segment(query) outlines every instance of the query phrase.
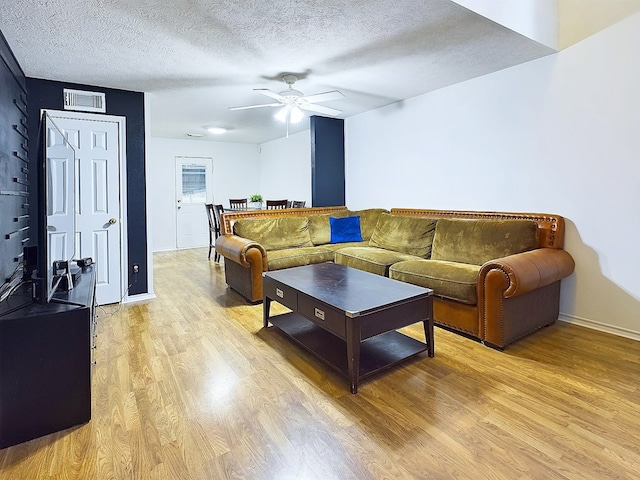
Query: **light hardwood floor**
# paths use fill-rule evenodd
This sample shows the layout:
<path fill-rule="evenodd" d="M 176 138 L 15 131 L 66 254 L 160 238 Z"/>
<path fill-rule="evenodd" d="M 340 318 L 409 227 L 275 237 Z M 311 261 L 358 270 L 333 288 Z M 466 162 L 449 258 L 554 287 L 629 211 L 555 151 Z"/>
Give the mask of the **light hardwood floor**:
<path fill-rule="evenodd" d="M 225 288 L 223 266 L 207 260 L 207 248 L 156 254 L 154 267 L 156 299 L 147 303 L 100 310 L 93 388 L 93 417 L 90 423 L 0 451 L 0 479 L 272 479 L 276 480 L 345 479 L 640 479 L 640 343 L 560 322 L 500 352 L 436 327 L 436 358 L 423 357 L 362 383 L 357 395 L 350 394 L 346 381 L 271 329 L 262 329 L 262 305 L 248 305 L 238 294 Z M 407 332 L 422 339 L 418 325 Z"/>

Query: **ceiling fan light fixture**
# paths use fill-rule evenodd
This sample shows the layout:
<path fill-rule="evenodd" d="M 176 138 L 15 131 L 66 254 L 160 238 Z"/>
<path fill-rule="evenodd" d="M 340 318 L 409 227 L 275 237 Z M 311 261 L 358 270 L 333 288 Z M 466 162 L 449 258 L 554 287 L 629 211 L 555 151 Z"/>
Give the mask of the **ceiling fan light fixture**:
<path fill-rule="evenodd" d="M 296 105 L 287 104 L 282 107 L 274 116 L 277 120 L 286 123 L 291 123 L 296 124 L 300 122 L 304 117 L 304 112 Z"/>
<path fill-rule="evenodd" d="M 297 124 L 298 123 L 304 118 L 304 114 L 302 110 L 297 106 L 295 106 L 290 110 L 289 115 L 291 123 Z"/>
<path fill-rule="evenodd" d="M 295 101 L 298 99 L 303 97 L 304 95 L 301 91 L 288 87 L 290 88 L 281 92 L 280 91 L 280 95 L 286 99 L 288 101 Z"/>
<path fill-rule="evenodd" d="M 302 92 L 293 88 L 294 83 L 298 80 L 298 76 L 291 74 L 285 74 L 282 78 L 289 88 L 279 93 L 264 88 L 254 89 L 254 91 L 278 101 L 266 104 L 257 104 L 234 107 L 229 107 L 230 110 L 242 110 L 269 107 L 274 107 L 278 108 L 274 116 L 275 119 L 286 124 L 288 138 L 290 125 L 300 123 L 305 116 L 305 112 L 310 112 L 333 116 L 340 115 L 342 111 L 334 108 L 318 105 L 318 103 L 345 98 L 344 94 L 336 90 L 329 91 L 307 96 Z"/>
<path fill-rule="evenodd" d="M 288 113 L 288 107 L 284 107 L 278 110 L 278 112 L 274 115 L 275 119 L 279 121 L 284 123 L 287 121 Z"/>

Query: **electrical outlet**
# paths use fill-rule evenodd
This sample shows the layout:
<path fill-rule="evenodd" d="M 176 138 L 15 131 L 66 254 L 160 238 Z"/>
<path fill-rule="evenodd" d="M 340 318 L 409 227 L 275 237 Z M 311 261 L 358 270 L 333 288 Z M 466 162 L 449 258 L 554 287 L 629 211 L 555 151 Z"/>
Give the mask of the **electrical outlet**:
<path fill-rule="evenodd" d="M 133 269 L 133 273 L 135 274 L 139 273 L 139 265 L 137 264 L 133 264 L 132 269 Z"/>

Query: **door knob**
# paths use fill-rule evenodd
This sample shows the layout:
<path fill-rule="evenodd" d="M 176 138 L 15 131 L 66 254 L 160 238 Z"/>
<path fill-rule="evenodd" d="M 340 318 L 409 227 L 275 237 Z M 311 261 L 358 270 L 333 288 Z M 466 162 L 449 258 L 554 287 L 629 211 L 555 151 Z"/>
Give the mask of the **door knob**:
<path fill-rule="evenodd" d="M 111 225 L 115 224 L 117 223 L 117 219 L 115 218 L 111 218 L 108 223 Z"/>

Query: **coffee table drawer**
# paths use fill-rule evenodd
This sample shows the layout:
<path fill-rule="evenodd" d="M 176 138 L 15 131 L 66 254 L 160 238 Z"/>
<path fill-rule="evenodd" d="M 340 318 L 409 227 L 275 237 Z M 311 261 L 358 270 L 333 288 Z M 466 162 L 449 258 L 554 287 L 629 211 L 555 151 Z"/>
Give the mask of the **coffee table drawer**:
<path fill-rule="evenodd" d="M 300 293 L 298 300 L 298 311 L 302 314 L 327 330 L 345 339 L 346 330 L 344 313 L 335 310 L 313 298 Z"/>
<path fill-rule="evenodd" d="M 268 278 L 264 278 L 263 285 L 263 293 L 269 298 L 293 310 L 297 310 L 298 307 L 297 292 L 293 289 L 287 286 L 283 285 Z"/>

